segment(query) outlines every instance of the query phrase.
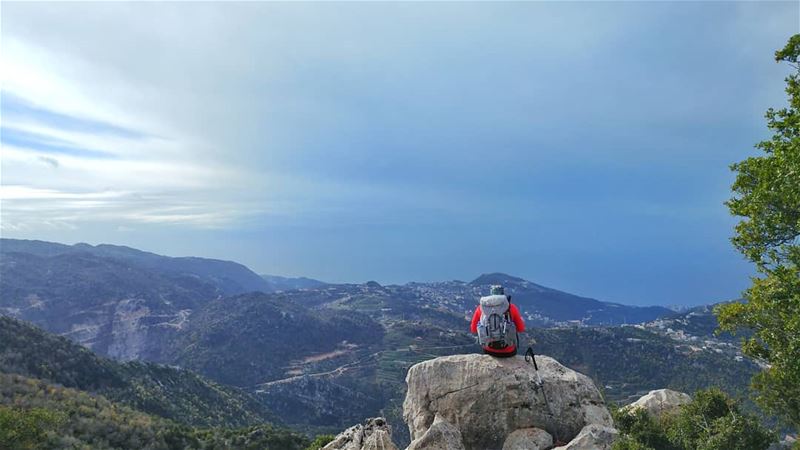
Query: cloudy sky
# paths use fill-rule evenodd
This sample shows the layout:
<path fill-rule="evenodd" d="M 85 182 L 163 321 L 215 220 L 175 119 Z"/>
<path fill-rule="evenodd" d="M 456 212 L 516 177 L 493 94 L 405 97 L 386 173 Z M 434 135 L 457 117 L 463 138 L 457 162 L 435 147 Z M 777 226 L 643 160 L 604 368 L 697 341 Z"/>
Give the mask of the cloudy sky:
<path fill-rule="evenodd" d="M 2 213 L 2 237 L 121 244 L 170 255 L 197 255 L 237 260 L 262 273 L 311 276 L 325 280 L 397 282 L 472 278 L 483 272 L 503 271 L 571 292 L 631 304 L 695 304 L 737 297 L 752 271 L 728 242 L 734 222 L 723 205 L 733 178 L 727 165 L 754 153 L 753 144 L 768 135 L 762 115 L 768 107 L 784 105 L 783 78 L 789 69 L 775 63 L 771 54 L 800 29 L 799 3 L 714 2 L 520 3 L 73 3 L 2 3 Z"/>

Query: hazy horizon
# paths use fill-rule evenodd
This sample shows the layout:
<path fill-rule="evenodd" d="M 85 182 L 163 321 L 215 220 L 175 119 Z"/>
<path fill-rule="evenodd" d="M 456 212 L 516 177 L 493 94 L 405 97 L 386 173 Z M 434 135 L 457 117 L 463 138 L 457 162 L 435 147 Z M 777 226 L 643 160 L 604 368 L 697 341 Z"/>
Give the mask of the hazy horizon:
<path fill-rule="evenodd" d="M 334 281 L 330 280 L 318 279 L 302 274 L 291 274 L 269 273 L 258 271 L 249 266 L 248 269 L 261 276 L 276 276 L 290 278 L 308 278 L 323 282 L 330 284 L 364 284 L 370 282 L 375 281 L 382 285 L 403 285 L 408 283 L 421 282 L 446 282 L 451 281 L 470 282 L 483 275 L 498 273 L 520 278 L 530 281 L 548 288 L 564 291 L 557 286 L 552 286 L 540 283 L 533 279 L 529 279 L 516 273 L 503 272 L 491 270 L 486 270 L 482 272 L 461 277 L 445 279 L 407 280 L 396 282 L 382 282 L 373 279 L 339 280 Z M 156 249 L 147 249 L 124 246 L 138 250 L 158 254 L 162 256 L 179 258 L 184 257 L 196 257 L 207 258 L 240 263 L 240 261 L 222 257 L 216 258 L 201 255 L 179 254 L 167 254 L 161 253 Z M 47 241 L 38 239 L 26 239 L 33 241 L 45 242 L 68 245 L 72 246 L 82 244 L 86 244 L 94 246 L 103 245 L 123 246 L 124 245 L 105 242 L 101 243 L 77 242 L 68 243 L 62 242 Z M 702 302 L 695 305 L 680 305 L 665 304 L 642 305 L 643 306 L 698 306 L 708 304 L 711 302 Z M 567 292 L 571 294 L 579 295 L 583 297 L 594 298 L 590 293 L 581 294 L 573 292 Z M 609 301 L 598 298 L 595 298 L 598 300 Z M 722 299 L 725 300 L 734 300 L 732 299 Z"/>
<path fill-rule="evenodd" d="M 793 2 L 621 2 L 607 3 L 4 3 L 2 18 L 1 160 L 0 229 L 3 237 L 61 242 L 123 245 L 170 256 L 199 256 L 237 261 L 260 273 L 314 278 L 330 282 L 467 281 L 485 272 L 502 272 L 574 294 L 631 305 L 694 305 L 738 298 L 753 270 L 729 243 L 735 222 L 723 204 L 730 196 L 730 164 L 756 153 L 752 145 L 769 136 L 762 117 L 767 108 L 785 105 L 784 78 L 790 69 L 775 63 L 773 55 L 799 27 L 800 4 Z"/>

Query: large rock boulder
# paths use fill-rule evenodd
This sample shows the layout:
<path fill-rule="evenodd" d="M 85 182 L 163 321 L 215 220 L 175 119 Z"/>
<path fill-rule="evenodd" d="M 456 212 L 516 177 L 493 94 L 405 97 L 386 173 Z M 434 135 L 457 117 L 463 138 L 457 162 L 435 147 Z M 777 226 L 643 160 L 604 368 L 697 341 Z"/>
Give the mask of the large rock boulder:
<path fill-rule="evenodd" d="M 460 431 L 453 425 L 440 417 L 442 416 L 436 416 L 433 423 L 421 437 L 412 441 L 407 450 L 464 450 L 463 440 Z"/>
<path fill-rule="evenodd" d="M 671 413 L 677 411 L 682 405 L 690 403 L 692 400 L 690 396 L 684 393 L 667 389 L 660 389 L 651 391 L 628 406 L 628 410 L 643 409 L 653 416 L 658 417 L 666 413 Z"/>
<path fill-rule="evenodd" d="M 516 430 L 534 428 L 545 430 L 558 441 L 568 442 L 577 436 L 586 425 L 595 424 L 605 427 L 613 427 L 611 416 L 598 390 L 588 377 L 563 366 L 553 359 L 545 356 L 536 356 L 544 387 L 539 389 L 534 367 L 519 356 L 512 358 L 496 358 L 486 355 L 471 354 L 440 357 L 414 365 L 409 371 L 406 379 L 408 390 L 403 407 L 405 420 L 408 425 L 412 440 L 421 438 L 433 424 L 436 416 L 459 429 L 466 450 L 500 450 L 509 436 Z"/>
<path fill-rule="evenodd" d="M 332 441 L 322 448 L 322 450 L 397 450 L 391 439 L 391 428 L 384 418 L 371 418 L 366 420 L 364 424 L 360 424 L 349 428 L 338 435 Z"/>
<path fill-rule="evenodd" d="M 617 429 L 596 424 L 590 424 L 583 428 L 579 434 L 565 446 L 556 447 L 552 450 L 610 450 L 614 441 L 618 435 Z"/>
<path fill-rule="evenodd" d="M 502 450 L 544 450 L 553 447 L 553 440 L 551 435 L 545 431 L 537 428 L 526 428 L 517 430 L 511 433 L 505 441 Z"/>

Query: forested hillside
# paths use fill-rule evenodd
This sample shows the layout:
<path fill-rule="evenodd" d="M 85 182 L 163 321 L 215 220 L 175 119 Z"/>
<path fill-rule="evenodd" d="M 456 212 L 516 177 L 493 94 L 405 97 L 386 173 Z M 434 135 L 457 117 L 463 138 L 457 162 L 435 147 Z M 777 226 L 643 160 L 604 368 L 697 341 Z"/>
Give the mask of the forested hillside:
<path fill-rule="evenodd" d="M 299 450 L 308 446 L 309 440 L 303 435 L 267 424 L 235 429 L 225 428 L 194 428 L 160 417 L 144 413 L 108 400 L 103 396 L 51 384 L 44 381 L 18 375 L 0 373 L 0 448 L 20 450 L 77 448 L 104 449 L 220 449 Z"/>
<path fill-rule="evenodd" d="M 284 376 L 292 360 L 334 352 L 338 349 L 377 348 L 382 343 L 383 329 L 380 324 L 358 311 L 345 311 L 332 309 L 310 310 L 279 295 L 253 293 L 211 301 L 196 311 L 187 324 L 169 345 L 168 361 L 198 371 L 226 384 L 248 387 Z"/>
<path fill-rule="evenodd" d="M 21 375 L 79 390 L 96 393 L 137 410 L 167 418 L 183 424 L 199 426 L 242 426 L 276 421 L 276 417 L 268 413 L 263 406 L 244 392 L 217 384 L 189 371 L 143 362 L 120 363 L 98 356 L 89 350 L 61 337 L 54 336 L 23 322 L 6 317 L 0 317 L 0 372 Z"/>

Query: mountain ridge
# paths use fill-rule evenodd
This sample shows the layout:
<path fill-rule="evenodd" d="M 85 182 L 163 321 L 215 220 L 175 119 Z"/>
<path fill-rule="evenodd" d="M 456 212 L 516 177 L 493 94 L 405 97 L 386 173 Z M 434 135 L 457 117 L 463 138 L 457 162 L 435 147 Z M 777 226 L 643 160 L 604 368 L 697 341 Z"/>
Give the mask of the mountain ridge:
<path fill-rule="evenodd" d="M 307 277 L 288 277 L 266 274 L 260 274 L 259 276 L 266 281 L 269 286 L 270 291 L 275 292 L 298 289 L 306 289 L 322 287 L 330 283 L 328 283 Z"/>
<path fill-rule="evenodd" d="M 260 290 L 269 290 L 269 285 L 263 278 L 242 264 L 232 261 L 190 256 L 184 257 L 170 257 L 125 246 L 106 244 L 93 245 L 85 243 L 69 245 L 38 240 L 22 240 L 4 238 L 0 240 L 0 253 L 25 253 L 48 257 L 62 254 L 86 252 L 97 256 L 121 259 L 148 268 L 180 274 L 192 274 L 215 286 L 227 295 Z"/>

